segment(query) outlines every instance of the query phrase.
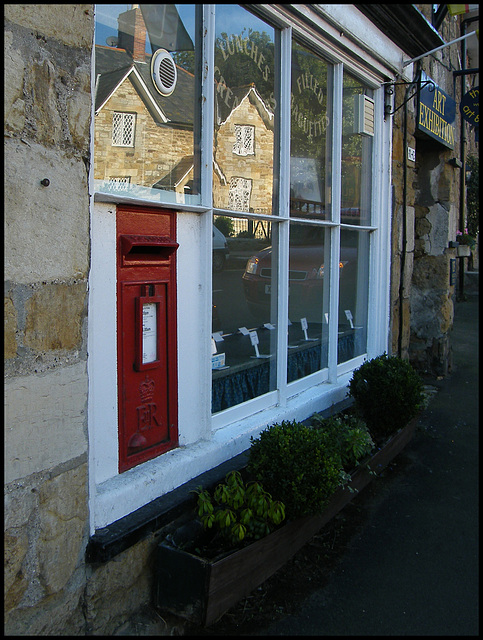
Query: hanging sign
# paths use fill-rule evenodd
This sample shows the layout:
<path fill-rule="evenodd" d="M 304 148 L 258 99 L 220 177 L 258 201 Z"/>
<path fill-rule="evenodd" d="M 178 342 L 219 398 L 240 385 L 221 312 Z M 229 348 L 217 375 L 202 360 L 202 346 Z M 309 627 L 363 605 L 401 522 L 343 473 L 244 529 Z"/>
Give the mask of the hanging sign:
<path fill-rule="evenodd" d="M 454 100 L 439 87 L 422 71 L 421 78 L 421 85 L 418 94 L 418 104 L 417 129 L 451 149 L 454 149 L 456 104 Z"/>
<path fill-rule="evenodd" d="M 479 87 L 475 87 L 475 88 L 466 93 L 463 97 L 460 104 L 460 110 L 463 118 L 467 121 L 472 125 L 478 127 L 479 125 Z"/>

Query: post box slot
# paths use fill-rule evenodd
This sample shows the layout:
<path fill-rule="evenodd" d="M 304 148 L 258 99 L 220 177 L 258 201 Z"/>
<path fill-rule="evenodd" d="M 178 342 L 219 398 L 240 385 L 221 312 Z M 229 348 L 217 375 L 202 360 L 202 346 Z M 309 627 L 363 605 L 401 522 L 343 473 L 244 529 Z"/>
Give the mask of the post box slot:
<path fill-rule="evenodd" d="M 166 261 L 175 252 L 179 245 L 168 238 L 161 236 L 143 236 L 121 235 L 121 249 L 123 260 L 123 265 L 127 265 L 141 262 Z"/>

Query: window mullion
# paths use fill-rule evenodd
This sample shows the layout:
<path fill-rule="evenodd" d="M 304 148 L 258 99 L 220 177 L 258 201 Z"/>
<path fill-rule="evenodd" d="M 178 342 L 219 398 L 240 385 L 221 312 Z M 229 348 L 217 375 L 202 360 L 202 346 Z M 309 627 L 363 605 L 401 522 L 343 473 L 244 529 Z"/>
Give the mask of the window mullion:
<path fill-rule="evenodd" d="M 331 212 L 333 221 L 340 224 L 341 198 L 341 160 L 342 126 L 343 64 L 333 66 L 332 115 L 332 161 L 331 184 Z M 331 232 L 330 257 L 330 286 L 329 321 L 329 339 L 328 358 L 329 382 L 335 383 L 337 378 L 338 333 L 339 297 L 339 271 L 338 267 L 340 252 L 340 226 L 334 226 Z"/>
<path fill-rule="evenodd" d="M 200 369 L 203 373 L 200 377 L 200 387 L 201 397 L 208 399 L 202 406 L 203 410 L 200 420 L 200 433 L 207 434 L 211 431 L 211 347 L 212 285 L 213 243 L 212 187 L 213 175 L 213 125 L 214 103 L 214 87 L 213 83 L 214 69 L 215 12 L 214 5 L 196 5 L 196 19 L 199 30 L 199 37 L 201 48 L 201 59 L 199 67 L 201 88 L 200 105 L 201 112 L 200 117 L 200 180 L 201 204 L 207 207 L 208 211 L 202 216 L 200 227 L 200 241 L 207 249 L 202 258 L 200 281 L 205 284 L 202 289 L 204 298 L 201 303 L 205 311 L 206 322 L 200 323 L 200 343 L 204 345 L 204 351 L 200 363 Z"/>
<path fill-rule="evenodd" d="M 214 112 L 214 52 L 215 30 L 215 5 L 203 4 L 197 6 L 197 10 L 201 12 L 200 28 L 201 32 L 202 57 L 200 73 L 201 77 L 201 133 L 200 140 L 201 188 L 201 204 L 211 209 L 213 205 L 212 196 L 213 168 L 213 134 Z"/>
<path fill-rule="evenodd" d="M 278 193 L 278 216 L 287 220 L 278 225 L 279 258 L 278 263 L 278 324 L 277 347 L 278 354 L 277 363 L 277 386 L 279 390 L 280 405 L 286 404 L 287 393 L 287 366 L 288 358 L 287 347 L 288 325 L 288 289 L 289 283 L 288 274 L 289 252 L 289 226 L 288 221 L 290 206 L 290 136 L 291 116 L 290 107 L 291 85 L 291 52 L 292 30 L 290 27 L 280 31 L 280 84 L 279 97 L 280 101 L 278 177 L 279 188 Z"/>

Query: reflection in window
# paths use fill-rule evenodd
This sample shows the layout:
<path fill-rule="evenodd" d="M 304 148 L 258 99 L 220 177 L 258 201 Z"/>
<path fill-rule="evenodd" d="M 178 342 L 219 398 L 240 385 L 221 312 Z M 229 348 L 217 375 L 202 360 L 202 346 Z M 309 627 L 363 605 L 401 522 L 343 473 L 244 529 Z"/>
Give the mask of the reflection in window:
<path fill-rule="evenodd" d="M 374 104 L 371 97 L 372 91 L 366 88 L 355 78 L 344 72 L 343 87 L 343 126 L 342 149 L 341 182 L 341 223 L 370 225 L 370 221 L 372 169 L 372 143 L 374 132 Z"/>
<path fill-rule="evenodd" d="M 213 272 L 212 341 L 212 411 L 217 412 L 276 389 L 276 287 L 272 287 L 271 273 L 277 266 L 271 243 L 272 230 L 266 226 L 258 227 L 251 220 L 222 217 L 216 217 L 213 239 L 213 265 L 218 265 Z M 215 254 L 224 251 L 225 258 L 221 263 Z"/>
<path fill-rule="evenodd" d="M 330 167 L 331 124 L 328 107 L 331 100 L 331 84 L 328 64 L 303 46 L 294 41 L 292 47 L 291 124 L 290 179 L 290 212 L 292 216 L 320 219 L 330 219 L 330 185 L 329 181 Z"/>
<path fill-rule="evenodd" d="M 112 142 L 113 146 L 127 146 L 131 147 L 134 146 L 135 115 L 130 113 L 114 112 L 113 114 L 112 137 Z"/>
<path fill-rule="evenodd" d="M 234 179 L 242 176 L 246 182 L 251 181 L 251 199 L 243 198 L 244 205 L 234 207 L 238 211 L 242 207 L 248 212 L 273 214 L 273 206 L 275 109 L 276 104 L 274 75 L 275 71 L 274 61 L 275 49 L 274 43 L 275 29 L 238 5 L 217 5 L 215 17 L 215 61 L 214 72 L 215 94 L 214 146 L 213 200 L 214 208 L 233 209 Z M 240 205 L 238 195 L 236 201 Z"/>
<path fill-rule="evenodd" d="M 301 224 L 291 224 L 290 231 L 289 266 L 289 314 L 288 349 L 288 383 L 327 367 L 328 357 L 328 308 L 329 302 L 328 293 L 329 271 L 329 230 L 321 226 L 317 227 Z"/>
<path fill-rule="evenodd" d="M 199 84 L 198 61 L 194 56 L 199 47 L 195 34 L 195 5 L 182 4 L 136 5 L 106 5 L 95 5 L 95 74 L 96 80 L 94 134 L 94 184 L 96 191 L 112 192 L 117 185 L 120 192 L 153 201 L 199 203 L 199 162 L 198 157 L 200 122 L 198 107 Z M 130 183 L 120 183 L 110 180 L 111 175 L 130 175 Z"/>
<path fill-rule="evenodd" d="M 242 156 L 252 155 L 255 153 L 254 142 L 254 137 L 255 127 L 247 125 L 235 125 L 235 133 L 236 141 L 233 147 L 233 153 Z"/>
<path fill-rule="evenodd" d="M 239 177 L 232 177 L 230 181 L 230 186 L 228 208 L 232 210 L 246 211 L 250 211 L 250 197 L 252 189 L 252 180 Z"/>
<path fill-rule="evenodd" d="M 369 232 L 341 229 L 339 297 L 338 363 L 344 362 L 366 352 L 367 346 L 368 289 L 369 259 Z"/>
<path fill-rule="evenodd" d="M 124 176 L 122 177 L 110 177 L 108 181 L 108 185 L 114 190 L 123 191 L 128 191 L 130 182 L 130 176 Z"/>

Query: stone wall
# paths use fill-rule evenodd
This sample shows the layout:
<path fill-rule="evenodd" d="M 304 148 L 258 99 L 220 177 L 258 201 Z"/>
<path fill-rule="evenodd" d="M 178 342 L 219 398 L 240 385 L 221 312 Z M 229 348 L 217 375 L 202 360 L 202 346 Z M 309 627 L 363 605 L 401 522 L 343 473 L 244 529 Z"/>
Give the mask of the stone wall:
<path fill-rule="evenodd" d="M 455 287 L 450 285 L 450 260 L 456 257 L 456 250 L 449 248 L 449 241 L 455 240 L 459 210 L 459 169 L 447 162 L 453 157 L 459 158 L 460 114 L 456 108 L 456 136 L 454 150 L 449 149 L 434 141 L 424 138 L 416 129 L 417 105 L 416 98 L 407 101 L 407 114 L 402 106 L 394 116 L 392 169 L 393 177 L 392 261 L 391 270 L 391 344 L 392 352 L 410 360 L 419 371 L 436 375 L 445 375 L 451 370 L 451 333 Z M 421 68 L 458 104 L 461 97 L 458 83 L 454 92 L 453 70 L 459 69 L 459 45 L 452 45 L 421 60 Z M 460 35 L 458 18 L 447 16 L 443 23 L 443 38 L 448 42 Z M 405 86 L 396 87 L 394 107 L 399 107 L 414 90 L 405 95 Z M 416 5 L 430 21 L 431 5 Z M 407 145 L 416 150 L 416 161 L 408 160 Z M 407 117 L 406 149 L 404 145 L 405 117 Z M 407 173 L 404 182 L 404 163 Z"/>
<path fill-rule="evenodd" d="M 87 351 L 86 346 L 87 282 L 89 263 L 89 206 L 88 177 L 90 146 L 91 85 L 91 52 L 93 33 L 93 5 L 11 5 L 5 5 L 5 277 L 5 452 L 5 632 L 14 635 L 84 634 L 85 548 L 88 536 L 87 471 Z"/>

